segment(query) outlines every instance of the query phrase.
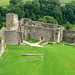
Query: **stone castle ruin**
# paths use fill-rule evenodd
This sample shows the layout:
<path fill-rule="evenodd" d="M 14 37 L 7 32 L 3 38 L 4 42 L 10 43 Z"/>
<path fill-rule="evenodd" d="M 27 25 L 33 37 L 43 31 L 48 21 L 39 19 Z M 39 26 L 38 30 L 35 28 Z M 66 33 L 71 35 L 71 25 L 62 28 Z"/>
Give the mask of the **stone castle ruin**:
<path fill-rule="evenodd" d="M 65 28 L 60 25 L 47 23 L 46 23 L 35 21 L 31 21 L 31 20 L 27 18 L 23 18 L 19 20 L 21 21 L 18 21 L 18 15 L 16 14 L 10 13 L 6 15 L 6 27 L 2 28 L 0 31 L 0 56 L 2 55 L 5 49 L 6 45 L 19 45 L 24 41 L 22 40 L 26 40 L 30 38 L 33 39 L 41 41 L 54 41 L 58 43 L 61 43 L 59 42 L 63 40 L 66 41 L 71 42 L 75 42 L 75 31 L 67 30 L 63 29 Z"/>

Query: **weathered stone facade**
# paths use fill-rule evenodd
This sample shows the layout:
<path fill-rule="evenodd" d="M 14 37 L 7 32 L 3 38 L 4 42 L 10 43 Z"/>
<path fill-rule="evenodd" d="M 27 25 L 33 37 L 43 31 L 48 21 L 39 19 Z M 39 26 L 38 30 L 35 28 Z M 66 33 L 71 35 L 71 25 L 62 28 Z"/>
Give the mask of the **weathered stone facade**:
<path fill-rule="evenodd" d="M 6 15 L 6 25 L 7 29 L 11 31 L 12 30 L 13 30 L 17 31 L 18 29 L 19 24 L 18 19 L 18 15 L 16 14 L 10 13 Z M 14 26 L 13 27 L 11 26 L 13 23 Z"/>
<path fill-rule="evenodd" d="M 8 30 L 9 31 L 5 31 L 5 37 L 7 46 L 8 45 L 19 45 L 21 42 L 21 32 L 17 31 L 19 30 L 19 26 L 18 15 L 16 14 L 10 13 L 6 15 L 6 27 Z M 10 26 L 13 24 L 15 26 Z"/>
<path fill-rule="evenodd" d="M 5 31 L 5 37 L 7 46 L 8 45 L 19 45 L 20 43 L 20 38 L 18 32 L 14 31 Z"/>
<path fill-rule="evenodd" d="M 71 42 L 75 42 L 75 31 L 71 30 L 64 30 L 63 39 L 64 41 Z"/>
<path fill-rule="evenodd" d="M 23 36 L 24 34 L 23 39 L 26 40 L 29 38 L 38 40 L 47 41 L 54 41 L 58 42 L 62 41 L 63 37 L 63 33 L 64 27 L 63 27 L 59 25 L 53 24 L 45 23 L 34 21 L 32 21 L 26 18 L 24 18 L 20 20 L 20 29 L 19 29 L 23 34 Z"/>
<path fill-rule="evenodd" d="M 3 53 L 6 47 L 6 44 L 4 32 L 4 31 L 8 30 L 4 27 L 0 30 L 0 58 Z"/>
<path fill-rule="evenodd" d="M 22 40 L 26 40 L 30 38 L 33 39 L 41 41 L 48 41 L 46 42 L 51 41 L 53 41 L 58 43 L 63 40 L 66 41 L 71 42 L 75 42 L 75 31 L 67 30 L 63 29 L 65 28 L 60 25 L 54 24 L 46 23 L 35 21 L 31 21 L 30 19 L 24 18 L 23 18 L 19 21 L 18 22 L 18 18 L 17 14 L 10 13 L 6 15 L 6 29 L 5 27 L 0 30 L 0 56 L 2 55 L 5 49 L 6 45 L 19 45 L 24 41 Z M 13 24 L 14 24 L 14 26 L 10 26 Z"/>

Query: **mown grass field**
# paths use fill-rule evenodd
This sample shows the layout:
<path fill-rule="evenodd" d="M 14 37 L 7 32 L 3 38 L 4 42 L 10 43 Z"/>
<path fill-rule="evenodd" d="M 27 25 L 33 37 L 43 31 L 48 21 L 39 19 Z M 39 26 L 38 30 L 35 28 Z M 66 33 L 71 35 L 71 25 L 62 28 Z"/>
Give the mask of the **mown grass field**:
<path fill-rule="evenodd" d="M 7 7 L 5 6 L 9 5 L 9 1 L 11 0 L 0 0 L 0 6 Z M 59 0 L 62 1 L 66 1 L 67 3 L 72 1 L 74 0 Z M 23 0 L 23 2 L 28 1 L 33 1 L 31 0 Z"/>
<path fill-rule="evenodd" d="M 8 50 L 9 51 L 6 51 L 0 59 L 0 75 L 75 75 L 75 47 L 69 46 L 65 46 L 57 44 L 55 45 L 47 45 L 44 47 L 38 47 L 22 46 L 21 47 L 15 46 L 7 46 Z M 19 62 L 21 61 L 30 60 L 34 60 L 41 59 L 40 56 L 21 56 L 21 54 L 27 54 L 25 53 L 30 54 L 43 54 L 44 59 L 40 61 L 30 62 Z"/>

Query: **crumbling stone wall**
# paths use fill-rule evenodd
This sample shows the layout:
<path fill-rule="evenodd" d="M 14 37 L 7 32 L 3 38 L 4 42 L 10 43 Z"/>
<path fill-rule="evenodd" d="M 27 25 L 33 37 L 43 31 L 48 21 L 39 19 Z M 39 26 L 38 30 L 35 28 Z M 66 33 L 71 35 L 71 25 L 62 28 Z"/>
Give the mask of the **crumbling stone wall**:
<path fill-rule="evenodd" d="M 59 42 L 62 40 L 60 37 L 62 37 L 62 35 L 61 35 L 64 32 L 62 31 L 62 33 L 60 31 L 61 31 L 59 28 L 58 29 L 49 29 L 50 28 L 34 27 L 35 26 L 25 25 L 24 29 L 25 29 L 25 40 L 27 40 L 28 38 L 31 38 L 32 39 L 40 40 L 40 41 L 56 41 L 56 42 Z M 60 34 L 61 33 L 61 34 Z"/>
<path fill-rule="evenodd" d="M 75 31 L 69 30 L 64 30 L 63 39 L 64 41 L 71 42 L 75 42 Z"/>
<path fill-rule="evenodd" d="M 35 21 L 31 21 L 30 19 L 24 18 L 22 18 L 19 22 L 18 19 L 18 15 L 16 14 L 10 13 L 6 15 L 6 29 L 4 26 L 0 31 L 0 57 L 2 55 L 5 49 L 6 45 L 18 45 L 22 43 L 24 41 L 22 40 L 27 40 L 29 38 L 42 41 L 54 41 L 59 43 L 59 42 L 63 40 L 66 41 L 71 42 L 75 42 L 75 31 L 69 30 L 65 30 L 63 29 L 65 28 L 60 25 L 54 24 L 46 23 Z M 14 25 L 12 28 L 11 25 L 14 24 Z"/>
<path fill-rule="evenodd" d="M 4 32 L 6 29 L 4 26 L 0 31 L 0 58 L 3 53 L 6 47 L 6 42 Z"/>
<path fill-rule="evenodd" d="M 5 31 L 5 36 L 6 44 L 9 45 L 19 45 L 21 41 L 21 39 L 18 33 L 19 32 L 13 31 Z"/>
<path fill-rule="evenodd" d="M 10 14 L 6 14 L 6 26 L 8 30 L 13 30 L 18 31 L 19 22 L 18 21 L 18 15 L 17 14 L 9 13 Z M 13 24 L 15 26 L 10 26 Z"/>
<path fill-rule="evenodd" d="M 18 18 L 18 15 L 16 14 L 10 13 L 6 15 L 6 27 L 8 30 L 9 31 L 5 31 L 5 37 L 7 46 L 8 45 L 19 45 L 22 41 L 22 34 L 21 36 L 22 32 L 20 30 Z M 14 26 L 10 26 L 13 24 L 14 24 Z"/>
<path fill-rule="evenodd" d="M 53 41 L 58 42 L 62 41 L 63 37 L 63 33 L 64 27 L 61 26 L 56 24 L 45 23 L 36 21 L 32 21 L 26 18 L 24 18 L 20 20 L 20 31 L 22 32 L 23 38 L 22 36 L 23 40 L 27 40 L 29 38 L 38 40 L 47 41 Z"/>
<path fill-rule="evenodd" d="M 71 33 L 68 35 L 67 36 L 68 32 L 66 30 L 63 29 L 65 28 L 60 25 L 54 24 L 46 23 L 35 21 L 31 21 L 31 20 L 27 18 L 23 18 L 19 21 L 18 22 L 18 18 L 17 14 L 9 13 L 11 14 L 7 14 L 6 19 L 6 24 L 8 25 L 6 25 L 9 30 L 9 32 L 4 34 L 8 34 L 6 36 L 8 35 L 9 37 L 8 42 L 10 43 L 14 43 L 15 42 L 14 46 L 15 45 L 19 44 L 19 41 L 23 42 L 23 40 L 27 40 L 29 38 L 38 40 L 47 41 L 52 41 L 59 42 L 63 40 L 70 42 L 74 42 L 74 33 L 72 36 Z M 15 26 L 10 28 L 10 24 L 15 24 Z M 15 40 L 11 41 L 10 39 L 11 42 L 9 42 L 10 37 L 11 38 Z M 17 37 L 21 39 L 16 39 Z M 14 38 L 15 35 L 16 38 Z M 64 32 L 62 31 L 64 30 Z M 75 33 L 74 31 L 71 32 L 74 32 Z"/>

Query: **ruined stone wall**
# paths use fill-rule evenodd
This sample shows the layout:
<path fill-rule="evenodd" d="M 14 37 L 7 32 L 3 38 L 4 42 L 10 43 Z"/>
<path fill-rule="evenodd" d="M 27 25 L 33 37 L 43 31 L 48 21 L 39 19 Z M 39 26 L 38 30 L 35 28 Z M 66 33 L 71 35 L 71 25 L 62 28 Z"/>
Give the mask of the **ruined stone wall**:
<path fill-rule="evenodd" d="M 7 46 L 8 45 L 19 45 L 21 41 L 20 39 L 21 39 L 19 35 L 21 34 L 15 31 L 5 31 L 5 37 Z"/>
<path fill-rule="evenodd" d="M 49 29 L 45 29 L 36 27 L 30 27 L 30 38 L 43 41 L 49 41 L 51 36 L 50 37 L 50 33 Z"/>
<path fill-rule="evenodd" d="M 25 40 L 27 40 L 29 38 L 43 41 L 53 41 L 60 42 L 61 41 L 60 38 L 61 37 L 60 33 L 60 29 L 52 29 L 46 28 L 42 28 L 38 27 L 40 28 L 37 27 L 25 25 Z"/>
<path fill-rule="evenodd" d="M 6 25 L 7 29 L 12 30 L 13 30 L 17 31 L 18 29 L 19 24 L 18 19 L 18 15 L 16 14 L 10 13 L 6 15 Z M 14 26 L 12 26 L 13 23 Z"/>
<path fill-rule="evenodd" d="M 63 40 L 69 42 L 75 42 L 75 31 L 69 30 L 64 30 L 63 35 Z"/>
<path fill-rule="evenodd" d="M 0 31 L 0 58 L 3 53 L 6 47 L 6 42 L 4 32 L 6 29 L 4 26 Z"/>
<path fill-rule="evenodd" d="M 54 29 L 52 28 L 57 28 L 57 24 L 53 24 L 47 23 L 43 23 L 42 22 L 41 27 L 48 28 Z"/>

